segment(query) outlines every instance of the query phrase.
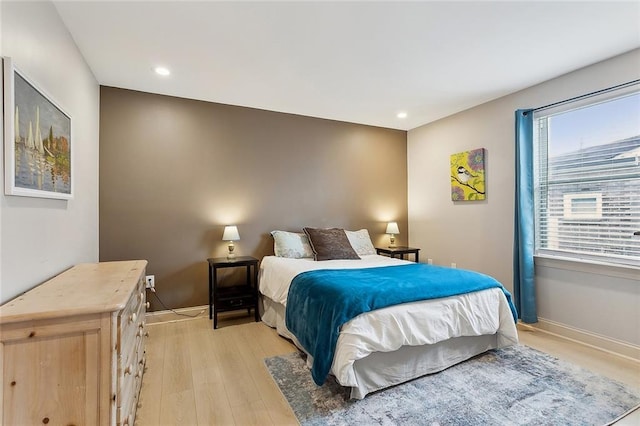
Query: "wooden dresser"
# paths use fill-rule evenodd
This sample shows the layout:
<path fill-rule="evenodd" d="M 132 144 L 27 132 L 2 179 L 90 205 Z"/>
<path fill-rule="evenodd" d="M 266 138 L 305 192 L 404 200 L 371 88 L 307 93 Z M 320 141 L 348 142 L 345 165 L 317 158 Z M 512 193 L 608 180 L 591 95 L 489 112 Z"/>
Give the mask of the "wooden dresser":
<path fill-rule="evenodd" d="M 145 315 L 146 311 L 145 278 L 146 260 L 110 262 L 77 265 L 0 307 L 0 369 L 2 376 L 0 407 L 3 425 L 133 425 L 145 362 Z"/>

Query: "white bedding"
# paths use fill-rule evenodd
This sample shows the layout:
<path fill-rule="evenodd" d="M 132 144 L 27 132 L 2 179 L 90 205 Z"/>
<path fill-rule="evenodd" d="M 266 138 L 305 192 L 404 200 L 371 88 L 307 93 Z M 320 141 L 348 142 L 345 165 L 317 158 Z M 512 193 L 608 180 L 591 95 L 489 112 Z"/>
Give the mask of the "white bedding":
<path fill-rule="evenodd" d="M 369 255 L 367 256 L 361 256 L 361 260 L 335 260 L 317 261 L 307 258 L 296 259 L 272 256 L 265 256 L 262 260 L 260 266 L 260 292 L 274 301 L 286 306 L 286 301 L 290 284 L 294 277 L 300 273 L 311 270 L 328 269 L 350 269 L 374 267 L 409 264 L 413 262 L 377 255 Z"/>
<path fill-rule="evenodd" d="M 353 366 L 355 361 L 362 359 L 374 352 L 392 352 L 404 346 L 416 346 L 432 344 L 462 336 L 497 335 L 498 348 L 518 343 L 517 332 L 507 300 L 501 289 L 489 289 L 473 293 L 394 306 L 362 314 L 342 326 L 335 353 L 331 371 L 343 386 L 359 386 Z M 407 261 L 371 254 L 359 260 L 333 260 L 317 262 L 311 259 L 293 259 L 270 256 L 263 257 L 260 267 L 260 292 L 272 301 L 285 306 L 290 283 L 295 276 L 304 271 L 320 269 L 348 269 L 387 266 L 391 267 L 411 263 Z M 284 336 L 291 337 L 287 329 Z"/>

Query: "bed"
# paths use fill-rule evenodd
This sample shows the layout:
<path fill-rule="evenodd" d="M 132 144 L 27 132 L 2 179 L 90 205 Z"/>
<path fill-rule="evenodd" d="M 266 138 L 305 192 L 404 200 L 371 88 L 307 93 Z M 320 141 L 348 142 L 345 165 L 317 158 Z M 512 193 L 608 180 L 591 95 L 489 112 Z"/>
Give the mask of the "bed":
<path fill-rule="evenodd" d="M 431 373 L 437 372 L 491 349 L 503 347 L 518 343 L 513 307 L 503 289 L 496 287 L 450 296 L 399 304 L 361 313 L 340 326 L 335 345 L 331 351 L 329 372 L 342 386 L 351 387 L 351 398 L 362 399 L 369 393 Z M 346 274 L 358 274 L 364 271 L 369 275 L 393 274 L 413 268 L 428 269 L 427 265 L 417 265 L 412 262 L 376 255 L 367 233 L 362 231 L 347 231 L 349 244 L 357 254 L 356 258 L 332 258 L 318 262 L 316 252 L 312 250 L 314 257 L 310 257 L 308 248 L 304 246 L 304 234 L 295 232 L 293 239 L 300 238 L 303 244 L 290 251 L 291 244 L 277 246 L 278 237 L 274 234 L 276 255 L 263 257 L 260 267 L 260 289 L 263 309 L 262 320 L 307 353 L 307 361 L 316 382 L 321 385 L 325 376 L 317 375 L 320 353 L 314 358 L 307 337 L 292 320 L 304 317 L 292 306 L 301 306 L 303 302 L 287 307 L 292 283 L 317 273 Z M 316 316 L 309 324 L 318 323 Z M 358 232 L 359 241 L 352 232 Z"/>

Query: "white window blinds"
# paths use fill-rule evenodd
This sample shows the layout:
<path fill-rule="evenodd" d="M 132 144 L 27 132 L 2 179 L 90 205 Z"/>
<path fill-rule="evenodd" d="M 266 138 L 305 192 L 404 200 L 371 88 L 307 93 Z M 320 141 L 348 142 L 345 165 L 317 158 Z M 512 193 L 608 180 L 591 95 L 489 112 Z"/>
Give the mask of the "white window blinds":
<path fill-rule="evenodd" d="M 593 100 L 587 105 L 563 105 L 564 111 L 536 112 L 534 122 L 534 171 L 535 231 L 536 253 L 640 266 L 640 238 L 633 233 L 640 230 L 640 93 L 636 92 L 605 100 Z"/>

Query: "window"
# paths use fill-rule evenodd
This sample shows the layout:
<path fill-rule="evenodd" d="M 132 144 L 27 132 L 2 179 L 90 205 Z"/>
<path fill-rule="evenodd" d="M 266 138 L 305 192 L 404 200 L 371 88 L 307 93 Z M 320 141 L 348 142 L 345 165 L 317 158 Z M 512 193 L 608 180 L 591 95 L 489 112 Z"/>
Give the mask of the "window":
<path fill-rule="evenodd" d="M 635 93 L 608 93 L 606 98 L 583 100 L 581 104 L 565 104 L 559 109 L 536 112 L 534 116 L 534 164 L 535 244 L 536 254 L 557 256 L 612 263 L 640 266 L 640 238 L 633 233 L 640 230 L 640 93 L 635 85 Z"/>
<path fill-rule="evenodd" d="M 563 217 L 567 219 L 598 219 L 602 217 L 602 193 L 590 194 L 577 194 L 569 193 L 564 195 L 564 212 Z"/>

